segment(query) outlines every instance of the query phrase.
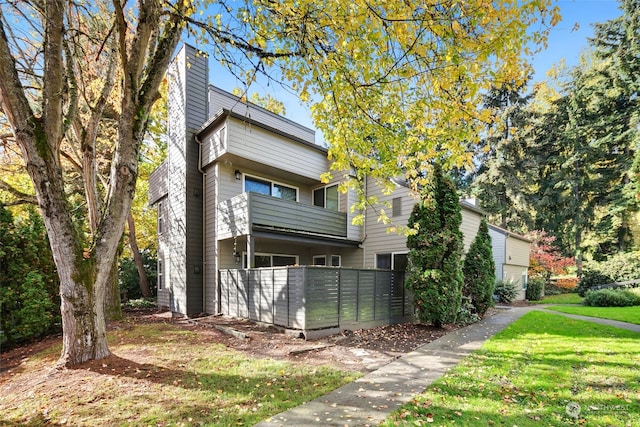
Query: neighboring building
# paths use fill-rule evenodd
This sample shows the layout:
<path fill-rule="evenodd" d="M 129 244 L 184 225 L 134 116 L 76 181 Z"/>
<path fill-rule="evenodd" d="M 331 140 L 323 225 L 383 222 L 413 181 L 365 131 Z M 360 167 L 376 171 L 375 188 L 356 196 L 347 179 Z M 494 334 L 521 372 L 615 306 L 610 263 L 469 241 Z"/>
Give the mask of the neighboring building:
<path fill-rule="evenodd" d="M 294 296 L 301 305 L 309 305 L 312 292 L 305 288 L 296 296 L 289 289 L 285 296 L 277 277 L 237 276 L 237 272 L 249 268 L 291 266 L 333 266 L 353 269 L 351 273 L 374 280 L 371 312 L 387 304 L 399 312 L 371 318 L 371 322 L 392 318 L 402 319 L 407 315 L 405 291 L 399 292 L 397 282 L 392 289 L 383 290 L 378 275 L 373 279 L 359 271 L 378 269 L 404 270 L 406 266 L 406 236 L 389 234 L 373 210 L 367 210 L 363 226 L 353 226 L 350 207 L 356 199 L 355 191 L 339 192 L 337 186 L 341 177 L 328 184 L 321 183 L 319 176 L 330 168 L 326 148 L 315 144 L 313 131 L 208 84 L 208 60 L 186 45 L 179 53 L 168 71 L 168 158 L 149 178 L 149 202 L 158 209 L 158 303 L 174 312 L 188 315 L 243 312 L 230 307 L 242 300 L 270 322 L 280 315 L 284 326 L 292 325 L 301 329 L 326 328 L 336 326 L 317 322 L 319 314 L 291 313 Z M 401 184 L 392 195 L 383 195 L 373 182 L 367 182 L 364 187 L 368 195 L 376 195 L 391 206 L 390 218 L 397 224 L 405 225 L 415 202 L 409 189 Z M 462 202 L 464 244 L 466 252 L 475 236 L 483 213 L 472 205 Z M 322 290 L 315 298 L 342 301 L 350 297 L 342 291 Z M 331 269 L 311 268 L 295 270 L 306 281 Z M 229 294 L 229 281 L 241 280 L 247 283 L 234 284 L 242 295 Z M 356 303 L 360 311 L 350 320 L 351 324 L 365 318 L 362 303 Z M 286 316 L 279 307 L 268 307 L 267 298 L 275 304 L 286 304 Z M 337 316 L 348 317 L 349 309 L 339 306 Z M 269 279 L 268 286 L 255 283 Z M 255 296 L 253 286 L 260 286 Z M 364 285 L 357 291 L 363 294 Z"/>
<path fill-rule="evenodd" d="M 494 260 L 496 268 L 496 279 L 501 280 L 509 280 L 518 284 L 520 291 L 519 295 L 516 299 L 525 299 L 525 294 L 528 278 L 528 273 L 530 249 L 530 245 L 531 241 L 522 236 L 496 226 L 489 224 L 488 227 L 492 243 L 492 248 Z"/>

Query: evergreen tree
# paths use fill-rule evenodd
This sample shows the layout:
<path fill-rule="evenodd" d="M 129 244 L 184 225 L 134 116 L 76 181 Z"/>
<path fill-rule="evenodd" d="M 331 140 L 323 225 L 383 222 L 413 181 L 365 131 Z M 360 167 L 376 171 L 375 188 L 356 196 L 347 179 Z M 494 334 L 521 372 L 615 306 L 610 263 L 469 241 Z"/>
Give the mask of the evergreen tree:
<path fill-rule="evenodd" d="M 441 166 L 436 163 L 434 167 L 433 176 L 428 185 L 423 188 L 422 200 L 415 205 L 409 218 L 408 228 L 416 230 L 416 234 L 407 236 L 407 245 L 409 249 L 408 258 L 407 286 L 413 293 L 419 319 L 424 322 L 430 322 L 439 327 L 443 324 L 455 322 L 461 302 L 463 280 L 461 266 L 461 259 L 463 246 L 460 228 L 461 220 L 461 210 L 457 193 L 451 179 L 444 176 Z"/>
<path fill-rule="evenodd" d="M 593 122 L 600 130 L 594 143 L 602 147 L 607 156 L 608 166 L 607 171 L 612 178 L 606 190 L 606 200 L 609 208 L 599 231 L 613 231 L 608 252 L 624 252 L 632 244 L 630 218 L 638 210 L 637 197 L 640 192 L 638 173 L 640 169 L 640 154 L 637 149 L 639 141 L 638 124 L 640 120 L 640 0 L 620 0 L 620 6 L 623 13 L 620 17 L 594 25 L 594 38 L 589 40 L 594 50 L 594 56 L 599 60 L 591 73 L 596 84 L 584 87 L 595 111 Z"/>
<path fill-rule="evenodd" d="M 499 87 L 493 87 L 484 98 L 484 108 L 489 110 L 496 120 L 488 126 L 486 136 L 481 142 L 482 152 L 477 156 L 478 170 L 471 186 L 471 193 L 480 200 L 480 207 L 486 211 L 492 222 L 504 228 L 524 230 L 530 219 L 526 207 L 524 194 L 528 180 L 523 135 L 526 123 L 531 119 L 532 112 L 525 110 L 532 96 L 523 94 L 528 84 L 524 82 L 520 84 L 504 84 Z"/>
<path fill-rule="evenodd" d="M 14 219 L 10 211 L 0 204 L 0 332 L 0 348 L 10 347 L 41 336 L 59 325 L 60 319 L 58 287 L 58 281 L 52 255 L 42 221 L 32 208 L 27 219 Z"/>
<path fill-rule="evenodd" d="M 478 314 L 482 316 L 493 303 L 493 294 L 496 277 L 495 276 L 495 263 L 493 258 L 491 240 L 488 230 L 487 221 L 483 217 L 478 232 L 464 260 L 463 268 L 464 284 L 463 293 L 470 299 Z"/>

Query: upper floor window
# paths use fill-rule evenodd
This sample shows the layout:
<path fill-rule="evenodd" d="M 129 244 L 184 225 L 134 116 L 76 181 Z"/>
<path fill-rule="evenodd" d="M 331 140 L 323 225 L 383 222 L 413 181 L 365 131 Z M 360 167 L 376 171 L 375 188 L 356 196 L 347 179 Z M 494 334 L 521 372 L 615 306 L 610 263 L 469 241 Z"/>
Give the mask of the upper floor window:
<path fill-rule="evenodd" d="M 158 204 L 157 213 L 157 228 L 158 234 L 162 234 L 164 231 L 164 209 L 163 202 L 159 202 Z"/>
<path fill-rule="evenodd" d="M 313 204 L 316 206 L 323 207 L 330 210 L 339 211 L 338 184 L 333 185 L 316 189 L 313 192 Z"/>
<path fill-rule="evenodd" d="M 402 215 L 402 199 L 401 197 L 397 197 L 392 199 L 392 217 L 397 217 Z"/>
<path fill-rule="evenodd" d="M 297 201 L 297 188 L 291 187 L 278 183 L 250 176 L 245 175 L 244 180 L 244 192 L 254 192 L 288 200 Z"/>

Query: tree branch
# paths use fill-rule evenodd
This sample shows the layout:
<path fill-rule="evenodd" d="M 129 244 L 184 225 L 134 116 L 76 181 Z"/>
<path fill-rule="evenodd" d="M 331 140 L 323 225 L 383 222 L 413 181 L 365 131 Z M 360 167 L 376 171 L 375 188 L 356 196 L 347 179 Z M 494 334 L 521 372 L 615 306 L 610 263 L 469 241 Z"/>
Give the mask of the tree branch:
<path fill-rule="evenodd" d="M 9 193 L 17 199 L 17 200 L 10 203 L 17 204 L 23 204 L 27 203 L 30 204 L 37 205 L 37 199 L 34 195 L 25 193 L 17 189 L 10 184 L 0 179 L 0 189 Z"/>

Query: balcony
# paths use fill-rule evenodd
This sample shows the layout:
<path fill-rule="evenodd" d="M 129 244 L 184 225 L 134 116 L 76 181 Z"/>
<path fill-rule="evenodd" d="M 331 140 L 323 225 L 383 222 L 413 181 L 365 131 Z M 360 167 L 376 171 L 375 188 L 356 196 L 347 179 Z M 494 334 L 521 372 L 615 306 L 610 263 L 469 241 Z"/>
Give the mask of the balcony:
<path fill-rule="evenodd" d="M 271 230 L 280 232 L 305 233 L 314 235 L 341 238 L 347 238 L 347 213 L 337 212 L 314 206 L 299 203 L 248 191 L 218 204 L 217 221 L 217 239 L 224 239 L 236 236 L 251 234 L 252 230 L 257 226 L 265 230 Z"/>

